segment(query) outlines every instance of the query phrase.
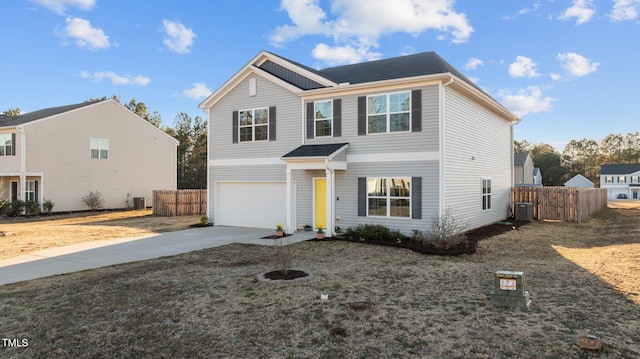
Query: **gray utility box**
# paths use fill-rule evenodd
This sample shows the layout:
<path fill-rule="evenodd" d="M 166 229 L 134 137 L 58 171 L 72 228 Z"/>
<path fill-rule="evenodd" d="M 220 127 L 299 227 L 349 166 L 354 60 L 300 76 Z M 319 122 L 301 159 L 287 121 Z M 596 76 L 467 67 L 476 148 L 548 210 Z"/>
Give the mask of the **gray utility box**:
<path fill-rule="evenodd" d="M 146 207 L 145 201 L 145 197 L 134 197 L 133 199 L 134 205 L 134 209 L 138 210 L 147 208 Z"/>
<path fill-rule="evenodd" d="M 515 205 L 515 220 L 526 221 L 530 221 L 530 223 L 533 219 L 533 204 L 529 202 L 516 202 Z"/>

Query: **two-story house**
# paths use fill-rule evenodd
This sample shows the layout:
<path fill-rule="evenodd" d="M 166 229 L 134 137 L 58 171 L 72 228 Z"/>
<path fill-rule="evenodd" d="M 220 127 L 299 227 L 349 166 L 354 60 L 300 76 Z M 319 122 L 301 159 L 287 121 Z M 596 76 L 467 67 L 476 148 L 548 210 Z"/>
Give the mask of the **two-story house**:
<path fill-rule="evenodd" d="M 263 50 L 199 105 L 209 114 L 209 178 L 208 215 L 218 225 L 272 228 L 280 221 L 289 233 L 305 225 L 325 228 L 330 236 L 336 227 L 345 228 L 367 223 L 381 224 L 404 233 L 429 228 L 433 217 L 448 212 L 471 229 L 505 219 L 510 215 L 510 190 L 513 184 L 513 126 L 519 119 L 435 53 L 429 52 L 381 60 L 317 70 Z"/>
<path fill-rule="evenodd" d="M 88 210 L 82 200 L 91 190 L 102 193 L 105 208 L 122 208 L 133 206 L 133 198 L 145 198 L 147 203 L 151 203 L 153 189 L 175 189 L 177 177 L 176 166 L 178 141 L 113 100 L 88 102 L 39 110 L 13 117 L 3 116 L 0 120 L 0 199 L 42 202 L 49 199 L 54 202 L 54 211 Z"/>
<path fill-rule="evenodd" d="M 640 198 L 640 164 L 606 164 L 601 165 L 600 188 L 608 188 L 608 199 L 636 199 Z"/>

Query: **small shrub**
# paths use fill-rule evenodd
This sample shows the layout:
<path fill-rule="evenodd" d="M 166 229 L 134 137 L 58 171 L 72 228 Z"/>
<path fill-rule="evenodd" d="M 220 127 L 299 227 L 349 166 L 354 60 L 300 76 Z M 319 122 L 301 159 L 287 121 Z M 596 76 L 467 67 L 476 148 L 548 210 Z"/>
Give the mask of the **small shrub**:
<path fill-rule="evenodd" d="M 423 243 L 428 244 L 432 244 L 441 249 L 447 249 L 459 245 L 467 240 L 464 223 L 453 216 L 449 210 L 447 210 L 441 215 L 437 214 L 432 218 L 431 227 L 425 234 L 422 239 Z"/>
<path fill-rule="evenodd" d="M 54 202 L 51 200 L 45 200 L 42 205 L 42 207 L 45 213 L 50 214 L 52 213 L 52 210 L 54 206 Z"/>
<path fill-rule="evenodd" d="M 90 210 L 97 210 L 103 208 L 104 204 L 104 199 L 102 198 L 102 194 L 98 191 L 92 192 L 94 191 L 90 191 L 89 195 L 86 196 L 82 198 L 83 203 L 88 206 Z"/>
<path fill-rule="evenodd" d="M 204 215 L 200 217 L 200 223 L 203 225 L 207 225 L 209 222 L 208 216 Z"/>
<path fill-rule="evenodd" d="M 382 225 L 367 224 L 363 224 L 356 227 L 351 227 L 347 228 L 346 232 L 347 236 L 351 239 L 363 241 L 373 240 L 400 241 L 404 236 L 397 230 L 392 230 Z"/>
<path fill-rule="evenodd" d="M 16 200 L 9 203 L 6 213 L 7 216 L 11 217 L 15 217 L 23 215 L 24 213 L 26 203 L 20 200 Z"/>
<path fill-rule="evenodd" d="M 7 215 L 7 213 L 10 207 L 10 202 L 6 200 L 0 200 L 0 215 L 5 216 L 3 215 Z"/>
<path fill-rule="evenodd" d="M 279 237 L 274 240 L 274 248 L 273 263 L 276 267 L 277 270 L 284 274 L 288 273 L 292 267 L 293 259 L 295 255 L 293 248 L 289 245 L 289 241 L 283 237 Z"/>
<path fill-rule="evenodd" d="M 37 215 L 41 213 L 40 204 L 36 201 L 28 201 L 30 202 L 25 202 L 25 214 L 30 215 Z"/>

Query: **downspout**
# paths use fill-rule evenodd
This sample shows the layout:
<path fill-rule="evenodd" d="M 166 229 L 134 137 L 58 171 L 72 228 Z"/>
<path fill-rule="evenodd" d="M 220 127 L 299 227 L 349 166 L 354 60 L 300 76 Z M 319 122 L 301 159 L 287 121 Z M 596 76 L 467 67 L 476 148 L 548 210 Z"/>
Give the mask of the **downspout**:
<path fill-rule="evenodd" d="M 210 142 L 210 136 L 212 131 L 210 130 L 212 121 L 210 113 L 210 109 L 202 109 L 207 115 L 208 120 L 207 129 L 207 156 L 206 169 L 207 173 L 206 178 L 207 178 L 206 183 L 206 214 L 207 218 L 210 223 L 214 223 L 211 218 L 210 209 L 209 193 L 210 185 Z M 176 173 L 176 179 L 175 181 L 177 190 L 177 171 L 173 171 Z M 176 159 L 177 157 L 177 147 L 179 146 L 179 142 L 176 146 Z M 177 167 L 177 161 L 176 164 Z"/>
<path fill-rule="evenodd" d="M 20 188 L 18 198 L 19 200 L 23 201 L 25 200 L 26 178 L 26 133 L 23 126 L 17 126 L 16 128 L 20 135 L 20 140 L 21 144 L 20 149 Z"/>
<path fill-rule="evenodd" d="M 441 218 L 444 214 L 444 209 L 446 204 L 444 198 L 445 190 L 444 171 L 445 157 L 444 153 L 445 131 L 445 117 L 446 113 L 445 108 L 445 87 L 446 87 L 453 83 L 454 79 L 452 76 L 449 76 L 449 81 L 445 83 L 440 82 L 440 117 L 439 122 L 440 132 L 439 151 L 440 155 L 439 166 L 439 184 L 440 190 L 439 201 L 438 216 Z"/>

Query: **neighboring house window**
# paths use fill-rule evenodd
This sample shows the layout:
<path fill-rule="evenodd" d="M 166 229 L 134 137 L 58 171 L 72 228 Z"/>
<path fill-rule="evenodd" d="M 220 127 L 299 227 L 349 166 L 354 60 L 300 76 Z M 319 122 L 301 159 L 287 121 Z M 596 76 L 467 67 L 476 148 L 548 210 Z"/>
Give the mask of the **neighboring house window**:
<path fill-rule="evenodd" d="M 37 201 L 36 194 L 36 181 L 26 181 L 25 184 L 25 201 L 28 202 L 32 202 Z"/>
<path fill-rule="evenodd" d="M 626 176 L 618 176 L 618 183 L 626 183 Z"/>
<path fill-rule="evenodd" d="M 402 92 L 398 93 L 370 96 L 367 97 L 367 134 L 398 132 L 407 132 L 411 130 L 411 92 Z"/>
<path fill-rule="evenodd" d="M 411 218 L 411 178 L 367 178 L 367 196 L 368 216 L 398 217 Z"/>
<path fill-rule="evenodd" d="M 485 210 L 490 210 L 491 208 L 491 191 L 492 193 L 491 185 L 491 179 L 482 179 L 482 209 Z"/>
<path fill-rule="evenodd" d="M 632 176 L 631 179 L 631 183 L 640 183 L 640 176 Z"/>
<path fill-rule="evenodd" d="M 332 136 L 332 126 L 333 118 L 332 101 L 320 101 L 314 103 L 315 125 L 315 137 L 319 137 Z"/>
<path fill-rule="evenodd" d="M 613 183 L 613 176 L 605 176 L 605 183 Z"/>
<path fill-rule="evenodd" d="M 239 138 L 240 142 L 264 141 L 269 140 L 269 108 L 261 108 L 257 109 L 243 110 L 239 111 Z"/>
<path fill-rule="evenodd" d="M 91 156 L 92 159 L 109 159 L 109 139 L 101 139 L 93 138 L 90 140 Z"/>
<path fill-rule="evenodd" d="M 13 137 L 15 137 L 11 134 L 0 134 L 0 156 L 11 156 L 15 155 L 13 152 L 14 145 L 13 144 Z"/>

